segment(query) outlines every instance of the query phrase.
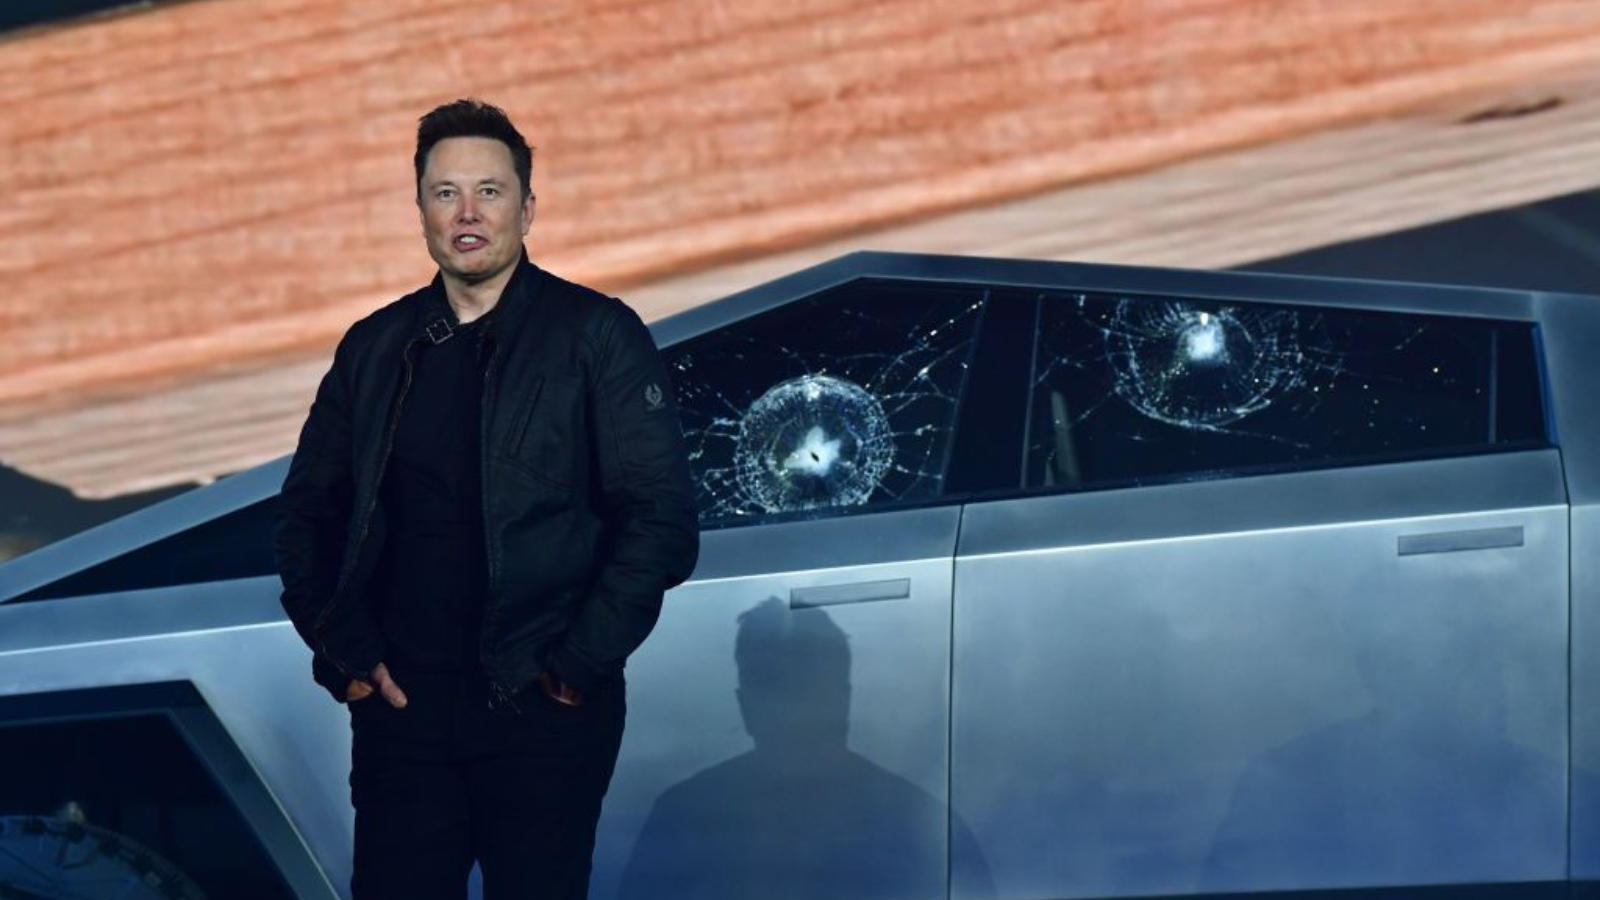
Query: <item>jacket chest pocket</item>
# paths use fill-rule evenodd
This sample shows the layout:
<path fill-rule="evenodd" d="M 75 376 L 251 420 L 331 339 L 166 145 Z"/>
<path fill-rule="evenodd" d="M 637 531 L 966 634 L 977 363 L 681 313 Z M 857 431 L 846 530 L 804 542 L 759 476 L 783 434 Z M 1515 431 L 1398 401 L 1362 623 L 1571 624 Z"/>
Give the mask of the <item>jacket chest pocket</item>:
<path fill-rule="evenodd" d="M 581 384 L 575 376 L 541 375 L 530 379 L 512 402 L 516 412 L 503 439 L 501 451 L 505 458 L 539 479 L 561 488 L 571 488 L 577 453 L 577 440 L 581 426 Z"/>

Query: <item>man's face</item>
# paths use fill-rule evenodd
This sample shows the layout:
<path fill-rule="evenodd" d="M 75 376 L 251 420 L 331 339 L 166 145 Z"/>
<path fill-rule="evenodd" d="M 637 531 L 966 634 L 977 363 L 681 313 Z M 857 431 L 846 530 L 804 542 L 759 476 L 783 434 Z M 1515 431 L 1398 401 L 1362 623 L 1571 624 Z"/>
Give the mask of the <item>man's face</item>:
<path fill-rule="evenodd" d="M 534 197 L 523 198 L 509 148 L 497 140 L 479 137 L 464 137 L 441 140 L 429 152 L 420 187 L 419 210 L 429 253 L 447 279 L 452 278 L 473 285 L 509 271 L 520 259 L 523 238 L 530 228 L 534 213 Z"/>

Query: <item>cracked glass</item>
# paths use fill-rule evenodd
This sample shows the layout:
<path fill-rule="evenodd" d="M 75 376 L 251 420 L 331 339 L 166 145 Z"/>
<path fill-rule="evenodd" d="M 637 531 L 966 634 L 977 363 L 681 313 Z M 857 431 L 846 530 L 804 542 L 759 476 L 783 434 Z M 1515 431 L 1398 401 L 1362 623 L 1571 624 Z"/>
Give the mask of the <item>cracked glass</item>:
<path fill-rule="evenodd" d="M 863 282 L 804 299 L 667 348 L 663 353 L 672 376 L 690 454 L 702 524 L 719 525 L 834 514 L 890 504 L 905 504 L 937 498 L 942 491 L 957 405 L 965 383 L 982 299 L 981 291 L 964 287 Z"/>
<path fill-rule="evenodd" d="M 1543 405 L 1531 324 L 1270 304 L 1083 293 L 1040 297 L 1026 442 L 1026 485 L 1071 488 L 1469 453 L 1545 444 Z"/>

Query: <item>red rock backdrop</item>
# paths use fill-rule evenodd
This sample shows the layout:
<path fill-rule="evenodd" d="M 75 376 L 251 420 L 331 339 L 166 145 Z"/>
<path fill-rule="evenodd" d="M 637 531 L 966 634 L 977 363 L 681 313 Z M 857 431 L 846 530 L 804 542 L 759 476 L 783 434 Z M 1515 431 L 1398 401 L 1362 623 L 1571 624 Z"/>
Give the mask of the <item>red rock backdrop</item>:
<path fill-rule="evenodd" d="M 411 200 L 410 158 L 416 117 L 437 103 L 474 95 L 506 107 L 535 145 L 539 212 L 530 247 L 542 265 L 613 291 L 859 232 L 1403 113 L 1460 93 L 1504 88 L 1600 60 L 1600 4 L 1591 0 L 801 0 L 476 0 L 194 0 L 101 20 L 17 33 L 0 41 L 0 150 L 7 188 L 0 223 L 0 429 L 93 400 L 128 399 L 167 386 L 324 354 L 351 320 L 430 276 Z M 54 437 L 27 438 L 40 461 Z"/>

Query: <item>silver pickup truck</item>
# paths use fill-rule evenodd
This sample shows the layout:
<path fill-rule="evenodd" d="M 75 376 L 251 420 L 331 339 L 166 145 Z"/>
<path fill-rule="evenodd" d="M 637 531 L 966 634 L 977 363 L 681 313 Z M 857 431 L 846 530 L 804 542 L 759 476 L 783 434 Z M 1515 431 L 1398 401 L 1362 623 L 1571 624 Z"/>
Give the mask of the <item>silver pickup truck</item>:
<path fill-rule="evenodd" d="M 1044 900 L 1326 891 L 1352 896 L 1560 896 L 1600 875 L 1600 298 L 1362 281 L 861 252 L 656 323 L 692 452 L 703 530 L 701 562 L 628 667 L 630 723 L 600 832 L 592 894 L 598 900 Z M 144 881 L 216 897 L 343 897 L 351 852 L 347 713 L 310 682 L 309 655 L 282 614 L 268 537 L 285 457 L 0 565 L 0 884 L 46 897 L 89 897 L 90 872 L 145 871 Z"/>

